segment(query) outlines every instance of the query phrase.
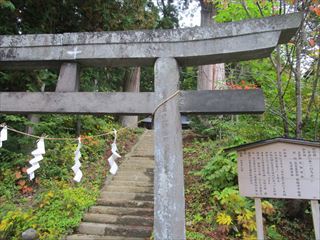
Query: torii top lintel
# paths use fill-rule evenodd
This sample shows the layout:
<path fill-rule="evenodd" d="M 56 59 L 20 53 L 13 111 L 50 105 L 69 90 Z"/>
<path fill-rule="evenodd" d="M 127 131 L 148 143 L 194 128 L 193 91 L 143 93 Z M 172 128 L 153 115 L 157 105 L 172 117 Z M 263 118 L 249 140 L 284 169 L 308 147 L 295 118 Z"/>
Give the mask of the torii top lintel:
<path fill-rule="evenodd" d="M 211 64 L 216 63 L 254 59 L 268 56 L 277 45 L 288 42 L 295 33 L 302 22 L 302 14 L 298 13 L 291 14 L 236 22 L 217 24 L 210 27 L 198 27 L 182 29 L 108 32 L 49 34 L 19 35 L 0 35 L 0 69 L 12 68 L 16 69 L 58 67 L 64 62 L 76 62 L 84 66 L 135 66 L 152 65 L 157 57 L 175 57 L 181 66 Z"/>

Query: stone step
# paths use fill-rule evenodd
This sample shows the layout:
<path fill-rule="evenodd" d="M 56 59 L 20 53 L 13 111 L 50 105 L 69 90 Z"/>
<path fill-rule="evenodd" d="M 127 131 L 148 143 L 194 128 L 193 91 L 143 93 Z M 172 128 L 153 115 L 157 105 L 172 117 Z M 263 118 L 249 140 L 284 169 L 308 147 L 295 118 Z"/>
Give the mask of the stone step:
<path fill-rule="evenodd" d="M 93 235 L 79 234 L 75 234 L 67 237 L 66 240 L 143 240 L 146 238 L 134 238 L 130 237 L 114 236 L 103 236 Z"/>
<path fill-rule="evenodd" d="M 86 213 L 83 219 L 86 222 L 104 223 L 109 224 L 130 225 L 149 226 L 153 226 L 153 217 L 131 216 L 126 215 L 120 216 L 116 215 L 91 213 Z"/>
<path fill-rule="evenodd" d="M 154 156 L 131 156 L 127 158 L 124 160 L 128 162 L 132 161 L 136 161 L 147 162 L 155 162 L 154 160 Z"/>
<path fill-rule="evenodd" d="M 111 225 L 106 228 L 105 235 L 111 235 L 131 237 L 151 237 L 153 229 L 153 227 L 149 226 L 131 226 Z"/>
<path fill-rule="evenodd" d="M 144 201 L 152 201 L 154 200 L 154 196 L 153 194 L 145 193 L 137 193 L 119 192 L 112 192 L 104 191 L 100 193 L 100 198 L 112 201 L 120 200 L 123 201 L 133 200 Z"/>
<path fill-rule="evenodd" d="M 121 163 L 119 170 L 120 171 L 130 171 L 128 170 L 139 172 L 153 172 L 154 170 L 154 163 L 153 165 L 149 164 L 149 163 L 145 165 L 142 163 L 136 163 L 126 162 L 122 164 Z"/>
<path fill-rule="evenodd" d="M 154 162 L 154 156 L 148 155 L 144 155 L 146 156 L 142 155 L 136 156 L 137 155 L 133 152 L 132 151 L 132 155 L 127 156 L 126 159 L 128 161 L 136 160 L 147 161 Z"/>
<path fill-rule="evenodd" d="M 134 163 L 122 163 L 120 166 L 120 170 L 123 169 L 140 169 L 142 170 L 151 169 L 149 168 L 154 169 L 154 164 L 150 165 L 151 164 Z"/>
<path fill-rule="evenodd" d="M 139 157 L 150 157 L 154 156 L 154 146 L 150 144 L 145 144 L 142 146 L 138 146 L 135 150 L 131 152 L 130 157 L 134 156 Z"/>
<path fill-rule="evenodd" d="M 102 191 L 117 192 L 137 193 L 153 193 L 153 187 L 149 187 L 133 186 L 129 185 L 119 186 L 114 185 L 110 184 L 112 185 L 108 185 L 102 188 Z"/>
<path fill-rule="evenodd" d="M 141 169 L 143 171 L 149 168 L 155 169 L 153 168 L 155 167 L 154 163 L 146 163 L 130 162 L 125 162 L 120 165 L 120 170 L 118 171 L 121 171 L 121 169 L 128 169 L 126 168 L 133 169 Z"/>
<path fill-rule="evenodd" d="M 141 181 L 145 181 L 146 178 L 148 180 L 146 181 L 153 180 L 154 176 L 153 173 L 138 172 L 137 174 L 137 172 L 133 173 L 130 171 L 123 171 L 125 172 L 120 171 L 115 175 L 113 176 L 113 180 L 117 181 L 116 180 L 119 176 L 120 178 L 124 177 L 128 177 L 128 176 L 133 178 L 136 179 L 140 178 L 144 180 Z M 133 180 L 136 181 L 138 180 Z"/>
<path fill-rule="evenodd" d="M 133 149 L 133 152 L 141 150 L 146 150 L 147 148 L 150 150 L 148 151 L 153 153 L 154 143 L 153 139 L 144 139 L 144 141 L 139 142 L 139 144 L 135 147 L 137 148 Z"/>
<path fill-rule="evenodd" d="M 108 183 L 110 187 L 111 186 L 127 186 L 144 187 L 153 187 L 153 182 L 137 181 L 123 180 L 119 179 L 117 180 L 115 182 L 115 180 L 110 183 Z"/>
<path fill-rule="evenodd" d="M 145 171 L 149 172 L 150 171 L 154 171 L 154 166 L 150 167 L 151 166 L 147 167 L 141 166 L 141 164 L 123 164 L 125 165 L 120 165 L 120 170 L 118 171 L 127 170 L 138 171 L 142 170 L 140 171 Z"/>
<path fill-rule="evenodd" d="M 152 135 L 144 135 L 143 138 L 142 137 L 136 146 L 138 147 L 142 145 L 147 144 L 151 145 L 154 141 L 154 136 Z"/>
<path fill-rule="evenodd" d="M 152 233 L 152 227 L 148 226 L 126 226 L 114 224 L 93 223 L 91 222 L 82 222 L 79 227 L 78 229 L 78 233 L 83 234 L 88 234 L 104 236 L 116 236 L 135 237 L 150 237 Z"/>
<path fill-rule="evenodd" d="M 152 216 L 154 215 L 154 211 L 153 208 L 141 208 L 121 207 L 115 207 L 105 206 L 101 206 L 97 205 L 99 206 L 92 206 L 89 210 L 90 213 L 94 213 L 107 214 L 122 216 L 124 215 L 141 216 Z"/>
<path fill-rule="evenodd" d="M 118 173 L 119 174 L 130 174 L 134 175 L 139 174 L 143 174 L 149 176 L 153 176 L 154 172 L 154 169 L 152 168 L 146 168 L 134 169 L 127 167 L 123 167 L 122 169 L 121 167 Z"/>
<path fill-rule="evenodd" d="M 142 161 L 136 160 L 133 160 L 129 161 L 125 161 L 120 165 L 120 169 L 122 169 L 122 167 L 127 166 L 137 166 L 135 165 L 142 167 L 139 169 L 145 170 L 145 168 L 154 168 L 154 162 L 150 161 Z"/>
<path fill-rule="evenodd" d="M 154 156 L 150 157 L 152 156 L 129 156 L 131 157 L 127 157 L 125 161 L 143 161 L 150 162 L 154 162 Z"/>
<path fill-rule="evenodd" d="M 148 176 L 152 177 L 154 175 L 153 170 L 139 169 L 141 170 L 133 170 L 128 168 L 124 169 L 121 168 L 119 171 L 120 172 L 117 172 L 115 176 L 127 175 L 138 176 L 143 176 L 150 177 Z"/>
<path fill-rule="evenodd" d="M 150 144 L 154 142 L 154 135 L 150 135 L 152 134 L 148 135 L 144 135 L 143 138 L 141 138 L 137 145 L 138 146 L 145 144 L 143 143 L 147 144 Z"/>
<path fill-rule="evenodd" d="M 144 176 L 137 176 L 123 175 L 119 175 L 121 174 L 114 176 L 114 181 L 120 180 L 123 181 L 135 181 L 144 182 L 153 183 L 153 179 L 152 177 Z"/>
<path fill-rule="evenodd" d="M 146 152 L 148 151 L 138 150 L 140 151 L 135 151 L 129 156 L 132 157 L 141 157 L 150 158 L 150 159 L 154 157 L 154 151 L 150 151 Z"/>
<path fill-rule="evenodd" d="M 107 206 L 123 207 L 142 208 L 153 208 L 154 206 L 154 202 L 152 201 L 141 201 L 133 200 L 125 201 L 117 200 L 113 201 L 104 199 L 98 199 L 97 202 L 98 205 Z"/>
<path fill-rule="evenodd" d="M 154 166 L 154 142 L 153 131 L 146 131 L 141 137 L 137 145 L 132 149 L 131 153 L 127 154 L 120 163 L 119 172 L 114 176 L 109 176 L 105 182 L 100 194 L 100 199 L 97 200 L 97 205 L 90 207 L 89 211 L 84 215 L 83 219 L 78 228 L 77 233 L 67 237 L 66 240 L 135 240 L 149 239 L 151 237 L 153 228 L 154 202 L 153 188 Z"/>
<path fill-rule="evenodd" d="M 121 170 L 113 177 L 125 177 L 130 176 L 136 178 L 144 178 L 153 179 L 154 175 L 153 173 L 140 172 L 128 171 L 121 171 Z"/>

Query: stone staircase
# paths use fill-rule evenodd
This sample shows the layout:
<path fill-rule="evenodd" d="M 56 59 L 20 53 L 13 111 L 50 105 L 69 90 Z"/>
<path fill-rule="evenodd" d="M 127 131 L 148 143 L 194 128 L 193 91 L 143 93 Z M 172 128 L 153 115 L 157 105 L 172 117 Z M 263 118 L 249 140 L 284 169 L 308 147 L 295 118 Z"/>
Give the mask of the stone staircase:
<path fill-rule="evenodd" d="M 135 240 L 149 239 L 151 237 L 153 228 L 153 207 L 154 203 L 153 186 L 154 152 L 154 140 L 153 131 L 147 130 L 140 138 L 138 142 L 122 162 L 116 175 L 114 176 L 108 176 L 96 205 L 91 207 L 84 217 L 75 234 L 67 237 L 66 240 Z"/>

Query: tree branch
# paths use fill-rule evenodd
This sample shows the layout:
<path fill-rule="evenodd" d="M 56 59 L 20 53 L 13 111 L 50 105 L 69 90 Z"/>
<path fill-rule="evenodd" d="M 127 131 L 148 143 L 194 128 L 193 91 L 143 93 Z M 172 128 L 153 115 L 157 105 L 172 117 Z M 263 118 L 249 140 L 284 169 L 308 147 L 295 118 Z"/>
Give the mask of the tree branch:
<path fill-rule="evenodd" d="M 317 65 L 315 75 L 314 73 L 314 78 L 312 86 L 312 93 L 309 100 L 307 107 L 306 115 L 305 118 L 303 122 L 303 126 L 306 126 L 308 121 L 309 121 L 311 110 L 312 109 L 312 105 L 314 104 L 317 90 L 318 86 L 318 82 L 320 75 L 320 56 L 317 62 Z M 320 53 L 320 48 L 319 50 L 319 55 Z"/>
<path fill-rule="evenodd" d="M 248 10 L 246 5 L 245 1 L 242 0 L 241 3 L 241 4 L 244 9 L 246 13 L 249 18 L 252 18 L 251 15 Z"/>
<path fill-rule="evenodd" d="M 262 17 L 264 17 L 264 15 L 261 7 L 258 0 L 257 2 L 256 0 L 256 4 Z"/>

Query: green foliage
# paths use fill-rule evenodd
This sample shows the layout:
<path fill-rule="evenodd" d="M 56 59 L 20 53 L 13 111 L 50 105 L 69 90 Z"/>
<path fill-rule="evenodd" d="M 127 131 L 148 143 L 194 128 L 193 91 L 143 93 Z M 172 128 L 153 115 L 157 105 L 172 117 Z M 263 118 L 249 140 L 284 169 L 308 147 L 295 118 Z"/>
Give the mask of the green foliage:
<path fill-rule="evenodd" d="M 25 171 L 31 157 L 30 152 L 35 148 L 36 139 L 24 137 L 15 136 L 13 132 L 9 132 L 9 137 L 0 150 L 0 190 L 1 194 L 0 201 L 0 239 L 20 239 L 21 233 L 29 227 L 36 229 L 40 234 L 40 239 L 59 239 L 74 227 L 78 225 L 85 210 L 94 203 L 98 195 L 100 187 L 106 174 L 106 162 L 104 158 L 106 142 L 111 142 L 113 138 L 112 134 L 99 138 L 92 138 L 91 135 L 102 133 L 111 133 L 113 129 L 119 127 L 110 116 L 103 117 L 83 116 L 80 118 L 82 125 L 82 139 L 83 145 L 82 149 L 81 168 L 84 176 L 81 183 L 75 184 L 72 180 L 73 173 L 71 167 L 74 163 L 74 152 L 77 145 L 76 141 L 46 141 L 46 153 L 41 163 L 41 168 L 37 170 L 35 181 L 30 182 Z M 33 125 L 35 134 L 39 135 L 46 133 L 53 137 L 75 138 L 74 128 L 77 118 L 70 116 L 47 115 L 42 117 L 41 122 Z M 132 141 L 135 133 L 129 129 L 120 131 L 118 136 L 119 148 L 121 152 L 125 151 L 126 141 Z M 24 123 L 28 122 L 25 118 L 11 115 L 2 115 L 7 124 L 16 128 L 24 128 Z"/>
<path fill-rule="evenodd" d="M 238 0 L 232 1 L 220 0 L 216 0 L 217 14 L 214 18 L 215 21 L 220 22 L 224 22 L 237 21 L 244 20 L 250 18 L 260 18 L 264 16 L 270 16 L 272 13 L 272 8 L 278 3 L 267 1 L 245 0 L 247 1 Z"/>
<path fill-rule="evenodd" d="M 3 167 L 3 168 L 0 169 L 0 187 L 1 197 L 0 199 L 3 201 L 8 199 L 12 199 L 17 192 L 18 190 L 18 188 L 15 183 L 16 178 L 15 180 L 14 172 L 12 169 Z"/>
<path fill-rule="evenodd" d="M 186 234 L 187 239 L 194 240 L 205 240 L 209 238 L 203 234 L 197 232 L 187 231 Z"/>
<path fill-rule="evenodd" d="M 6 144 L 6 148 L 0 148 L 0 156 L 1 160 L 0 167 L 0 174 L 6 169 L 10 168 L 13 164 L 13 166 L 18 166 L 23 165 L 25 161 L 25 157 L 23 154 L 19 153 L 13 152 L 7 149 L 7 147 L 11 144 L 9 141 L 9 144 Z M 0 176 L 1 178 L 1 174 Z"/>
<path fill-rule="evenodd" d="M 171 0 L 167 1 L 161 1 L 159 8 L 161 9 L 162 18 L 158 19 L 158 28 L 167 29 L 176 28 L 179 26 L 178 11 L 177 6 L 172 2 L 174 1 Z"/>
<path fill-rule="evenodd" d="M 216 220 L 218 224 L 223 225 L 229 226 L 234 225 L 234 228 L 228 228 L 229 231 L 233 230 L 236 237 L 240 237 L 241 236 L 245 239 L 249 239 L 255 235 L 256 226 L 255 219 L 255 214 L 252 210 L 252 205 L 253 205 L 252 201 L 247 198 L 243 197 L 239 195 L 239 191 L 234 187 L 227 187 L 220 192 L 216 191 L 212 194 L 218 201 L 218 202 L 222 207 L 222 212 L 219 213 Z"/>
<path fill-rule="evenodd" d="M 9 211 L 3 218 L 0 223 L 0 239 L 6 239 L 17 240 L 21 239 L 21 233 L 29 227 L 31 226 L 32 216 L 31 212 L 29 211 L 25 212 L 20 209 L 16 209 L 15 211 Z"/>
<path fill-rule="evenodd" d="M 220 191 L 215 191 L 214 190 L 213 195 L 226 210 L 231 213 L 233 212 L 237 214 L 238 213 L 242 212 L 244 208 L 248 209 L 252 208 L 253 203 L 247 198 L 240 196 L 237 187 L 233 186 L 231 187 L 227 187 Z"/>
<path fill-rule="evenodd" d="M 12 11 L 13 11 L 15 10 L 15 6 L 14 5 L 11 1 L 7 0 L 0 0 L 0 8 L 6 8 Z"/>
<path fill-rule="evenodd" d="M 40 194 L 35 204 L 39 208 L 32 208 L 28 207 L 24 210 L 18 209 L 13 211 L 9 211 L 1 218 L 0 227 L 0 238 L 7 239 L 20 239 L 21 233 L 30 227 L 36 229 L 40 236 L 40 239 L 49 239 L 56 240 L 60 236 L 65 233 L 66 229 L 71 229 L 79 224 L 81 220 L 83 212 L 85 209 L 94 204 L 98 193 L 98 189 L 87 189 L 83 187 L 74 187 L 70 188 L 67 183 L 57 182 L 55 184 L 51 183 L 52 188 L 46 189 L 46 191 Z"/>
<path fill-rule="evenodd" d="M 187 223 L 187 229 L 190 239 L 197 239 L 199 233 L 199 239 L 256 239 L 256 231 L 255 214 L 253 206 L 253 200 L 239 195 L 239 192 L 236 179 L 237 175 L 236 168 L 236 161 L 234 152 L 227 153 L 222 151 L 223 146 L 229 146 L 240 143 L 243 139 L 232 140 L 226 137 L 222 139 L 214 141 L 204 138 L 196 139 L 190 146 L 189 144 L 184 148 L 185 164 L 186 168 L 190 170 L 186 172 L 187 187 L 185 192 L 187 209 L 186 213 Z M 275 227 L 283 223 L 283 215 L 280 210 L 283 206 L 279 200 L 275 200 L 271 202 L 265 201 L 262 202 L 262 209 L 265 219 L 266 233 L 269 239 L 285 239 L 286 233 Z M 201 169 L 197 171 L 191 169 Z"/>
<path fill-rule="evenodd" d="M 88 31 L 96 31 L 125 30 L 137 28 L 151 28 L 155 27 L 158 19 L 157 10 L 151 2 L 144 0 L 131 1 L 127 0 L 123 1 L 78 1 L 73 0 L 69 1 L 45 1 L 45 8 L 42 1 L 15 1 L 15 8 L 18 10 L 20 19 L 23 19 L 18 23 L 15 18 L 15 30 L 17 34 L 19 30 L 23 33 L 58 33 L 65 32 Z M 9 13 L 9 18 L 16 13 Z"/>
<path fill-rule="evenodd" d="M 196 68 L 194 67 L 186 67 L 182 72 L 181 89 L 184 90 L 196 90 L 197 88 L 197 79 Z"/>
<path fill-rule="evenodd" d="M 237 169 L 236 162 L 236 155 L 234 152 L 225 154 L 220 148 L 213 156 L 206 166 L 200 172 L 200 174 L 212 190 L 221 190 L 227 187 L 232 186 L 236 184 Z"/>
<path fill-rule="evenodd" d="M 40 232 L 40 239 L 57 239 L 57 237 L 64 233 L 66 229 L 71 229 L 79 224 L 82 217 L 83 211 L 89 207 L 94 204 L 98 193 L 98 189 L 86 189 L 83 187 L 77 187 L 71 188 L 64 184 L 57 184 L 54 189 L 47 191 L 40 196 L 40 200 L 38 202 L 39 208 L 35 211 L 35 215 L 33 224 L 35 229 Z"/>
<path fill-rule="evenodd" d="M 269 239 L 272 240 L 285 240 L 288 238 L 283 237 L 277 230 L 276 226 L 274 225 L 272 225 L 268 227 L 266 231 L 266 233 Z"/>

